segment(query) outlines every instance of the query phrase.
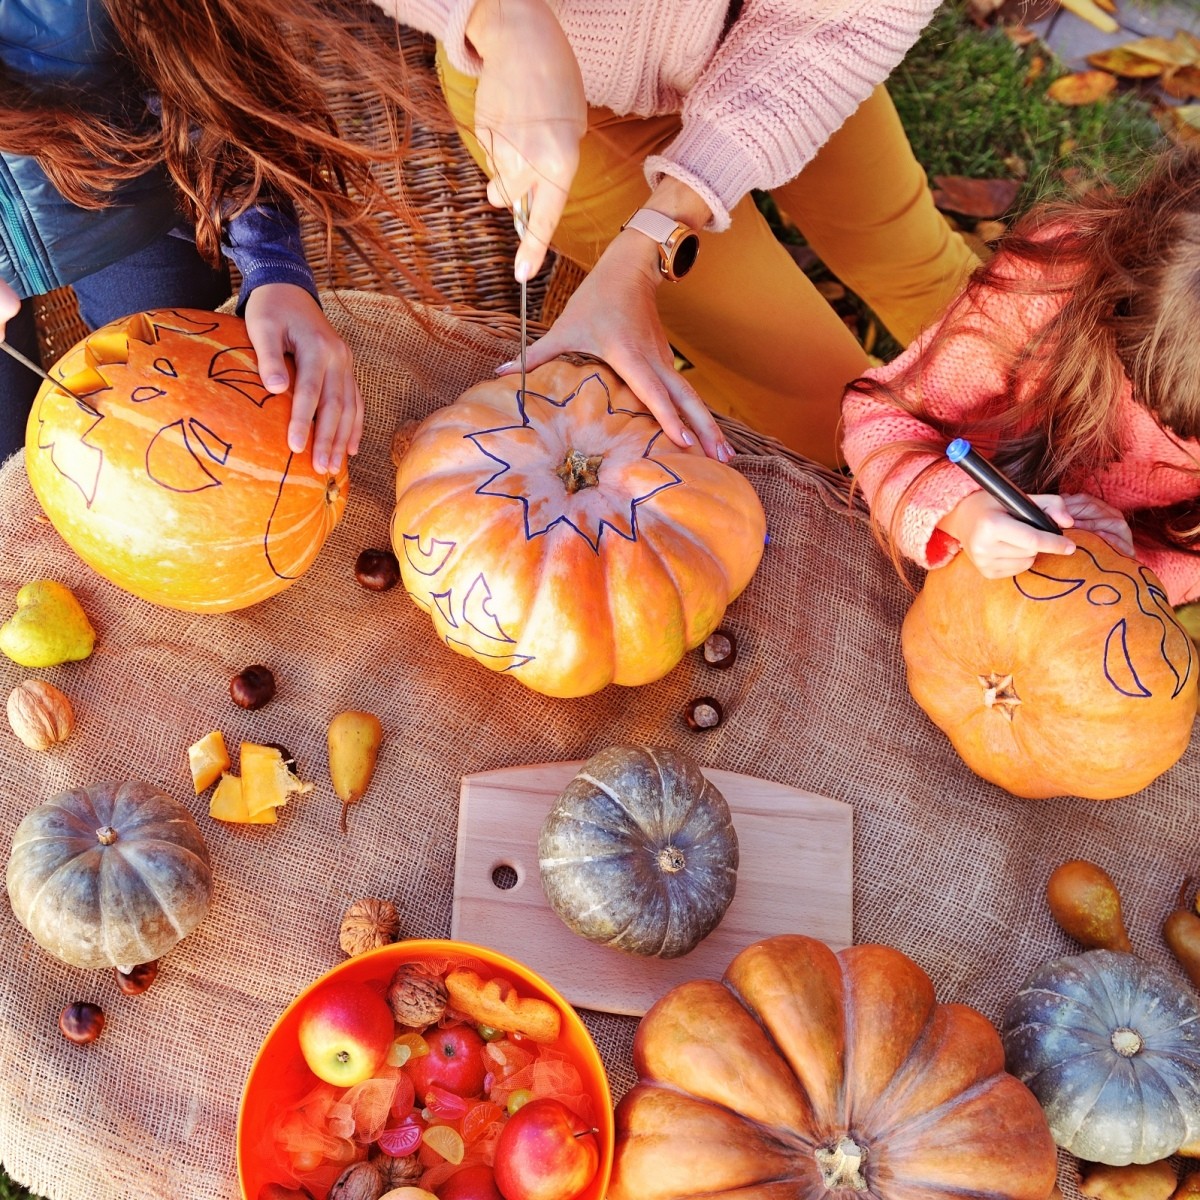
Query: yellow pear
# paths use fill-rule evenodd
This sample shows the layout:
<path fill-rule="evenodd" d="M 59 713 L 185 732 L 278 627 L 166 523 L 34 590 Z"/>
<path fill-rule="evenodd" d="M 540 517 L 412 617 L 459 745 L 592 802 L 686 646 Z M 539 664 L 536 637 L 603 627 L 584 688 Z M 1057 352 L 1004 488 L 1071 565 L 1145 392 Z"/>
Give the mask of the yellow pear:
<path fill-rule="evenodd" d="M 93 652 L 95 632 L 83 609 L 69 588 L 55 580 L 38 580 L 26 584 L 19 589 L 16 596 L 17 611 L 0 629 L 0 650 L 16 663 L 29 668 L 43 668 L 86 658 Z"/>
<path fill-rule="evenodd" d="M 383 736 L 382 726 L 378 718 L 371 713 L 359 711 L 345 711 L 335 716 L 328 727 L 329 770 L 334 791 L 343 804 L 341 826 L 345 833 L 348 807 L 362 797 L 371 782 Z"/>

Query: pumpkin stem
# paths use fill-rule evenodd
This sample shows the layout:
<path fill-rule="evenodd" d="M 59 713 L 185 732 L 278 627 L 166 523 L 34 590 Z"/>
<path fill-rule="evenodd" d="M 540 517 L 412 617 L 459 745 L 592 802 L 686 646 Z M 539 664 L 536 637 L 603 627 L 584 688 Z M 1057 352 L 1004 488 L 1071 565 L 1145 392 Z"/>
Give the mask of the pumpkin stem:
<path fill-rule="evenodd" d="M 1118 1054 L 1125 1058 L 1131 1058 L 1142 1050 L 1144 1042 L 1141 1036 L 1136 1030 L 1126 1027 L 1122 1027 L 1113 1031 L 1110 1037 L 1111 1044 Z"/>
<path fill-rule="evenodd" d="M 564 461 L 555 469 L 555 473 L 563 483 L 569 495 L 585 488 L 597 486 L 599 468 L 603 460 L 603 455 L 588 455 L 576 449 L 570 449 Z"/>
<path fill-rule="evenodd" d="M 112 845 L 117 839 L 118 835 L 116 830 L 110 826 L 106 826 L 96 830 L 96 836 L 99 843 L 103 845 Z"/>
<path fill-rule="evenodd" d="M 994 672 L 987 675 L 978 675 L 978 681 L 984 689 L 983 701 L 986 708 L 996 708 L 1007 720 L 1012 721 L 1015 709 L 1022 701 L 1016 694 L 1011 673 L 1002 675 Z"/>
<path fill-rule="evenodd" d="M 667 846 L 659 851 L 657 857 L 657 864 L 660 870 L 668 874 L 674 874 L 684 869 L 686 865 L 686 858 L 683 852 L 675 846 Z"/>
<path fill-rule="evenodd" d="M 868 1191 L 868 1185 L 861 1169 L 868 1152 L 847 1135 L 840 1138 L 835 1146 L 815 1149 L 814 1156 L 822 1175 L 822 1182 L 827 1189 L 848 1188 L 861 1192 Z"/>

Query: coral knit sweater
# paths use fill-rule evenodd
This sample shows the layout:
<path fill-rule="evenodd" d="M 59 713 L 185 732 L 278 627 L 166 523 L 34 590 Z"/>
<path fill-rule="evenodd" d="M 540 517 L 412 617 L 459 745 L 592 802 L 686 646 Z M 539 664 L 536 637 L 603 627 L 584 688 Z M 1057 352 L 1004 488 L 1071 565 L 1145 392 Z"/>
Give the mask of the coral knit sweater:
<path fill-rule="evenodd" d="M 979 488 L 966 474 L 937 455 L 911 460 L 891 478 L 883 479 L 894 456 L 884 453 L 862 466 L 870 452 L 908 440 L 943 439 L 930 425 L 880 400 L 848 391 L 843 404 L 843 454 L 884 530 L 895 529 L 900 552 L 927 569 L 943 566 L 959 551 L 959 543 L 936 526 L 962 498 Z M 924 363 L 917 383 L 924 406 L 953 430 L 959 421 L 967 432 L 972 415 L 985 411 L 1003 387 L 1007 357 L 996 341 L 1000 330 L 1009 345 L 1018 345 L 1043 324 L 1063 301 L 1059 298 L 992 291 L 979 294 L 966 331 L 949 340 Z M 1142 508 L 1164 506 L 1200 497 L 1200 442 L 1181 440 L 1163 428 L 1145 407 L 1135 402 L 1127 380 L 1118 401 L 1121 456 L 1091 477 L 1064 481 L 1063 493 L 1086 493 L 1102 498 L 1126 514 Z M 1137 544 L 1136 557 L 1159 577 L 1173 605 L 1200 598 L 1200 554 Z M 921 354 L 937 328 L 926 332 L 893 362 L 868 372 L 866 376 L 890 383 Z M 934 460 L 941 465 L 925 477 L 893 527 L 899 496 L 919 471 Z M 1025 269 L 1014 266 L 1012 274 L 1018 278 Z"/>
<path fill-rule="evenodd" d="M 729 225 L 729 210 L 753 188 L 768 189 L 794 178 L 861 102 L 892 72 L 938 7 L 941 0 L 747 0 L 731 8 L 726 0 L 548 0 L 578 60 L 588 103 L 626 117 L 681 114 L 681 130 L 668 146 L 645 161 L 646 175 L 651 188 L 666 174 L 684 182 L 703 198 L 713 214 L 708 228 L 721 231 Z M 394 19 L 438 37 L 456 69 L 477 76 L 481 64 L 463 33 L 475 0 L 375 0 Z"/>

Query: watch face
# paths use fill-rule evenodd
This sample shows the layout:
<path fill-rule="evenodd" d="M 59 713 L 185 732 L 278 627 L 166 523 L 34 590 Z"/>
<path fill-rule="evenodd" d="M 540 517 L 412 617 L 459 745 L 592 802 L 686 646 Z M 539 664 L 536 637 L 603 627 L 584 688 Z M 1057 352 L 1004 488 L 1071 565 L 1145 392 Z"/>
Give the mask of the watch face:
<path fill-rule="evenodd" d="M 695 264 L 699 248 L 699 237 L 694 233 L 689 233 L 677 243 L 671 264 L 671 275 L 677 279 L 687 274 Z"/>

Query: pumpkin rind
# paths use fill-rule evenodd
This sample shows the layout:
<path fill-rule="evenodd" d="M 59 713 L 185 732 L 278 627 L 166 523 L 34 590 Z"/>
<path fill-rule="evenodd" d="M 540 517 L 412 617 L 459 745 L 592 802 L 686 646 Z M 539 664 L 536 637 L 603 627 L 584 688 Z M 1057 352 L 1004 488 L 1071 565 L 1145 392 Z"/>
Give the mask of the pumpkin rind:
<path fill-rule="evenodd" d="M 902 626 L 902 642 L 911 694 L 975 773 L 1018 796 L 1035 799 L 1071 794 L 1096 800 L 1136 793 L 1172 766 L 1189 745 L 1197 704 L 1197 654 L 1153 572 L 1117 552 L 1096 535 L 1071 530 L 1077 549 L 1071 556 L 1040 555 L 1031 569 L 1011 579 L 985 580 L 961 553 L 947 566 L 930 571 Z"/>
<path fill-rule="evenodd" d="M 753 944 L 734 960 L 722 981 L 695 980 L 672 989 L 641 1019 L 635 1039 L 634 1062 L 641 1081 L 618 1104 L 616 1153 L 608 1200 L 792 1200 L 797 1197 L 869 1195 L 877 1200 L 937 1194 L 945 1199 L 985 1195 L 995 1200 L 1046 1200 L 1055 1185 L 1057 1153 L 1033 1093 L 1003 1068 L 1003 1053 L 997 1033 L 981 1015 L 964 1005 L 939 1005 L 922 970 L 894 948 L 872 945 L 851 947 L 837 954 L 815 939 L 786 934 Z"/>
<path fill-rule="evenodd" d="M 1094 950 L 1040 964 L 1009 1005 L 1003 1017 L 1003 1039 L 1009 1069 L 1028 1084 L 1043 1106 L 1056 1142 L 1084 1160 L 1113 1165 L 1157 1162 L 1200 1137 L 1200 1007 L 1187 989 L 1158 969 L 1130 954 Z"/>
<path fill-rule="evenodd" d="M 347 470 L 330 477 L 313 470 L 310 451 L 292 455 L 286 440 L 292 394 L 271 394 L 261 384 L 243 320 L 230 315 L 186 310 L 156 310 L 124 318 L 91 334 L 61 358 L 53 372 L 84 399 L 82 405 L 47 382 L 37 395 L 27 424 L 25 462 L 32 489 L 59 534 L 90 567 L 119 587 L 155 604 L 191 611 L 225 611 L 243 608 L 279 593 L 307 571 L 343 512 L 348 490 Z"/>
<path fill-rule="evenodd" d="M 66 963 L 82 968 L 130 967 L 159 958 L 196 927 L 208 911 L 213 885 L 207 846 L 188 809 L 147 782 L 132 782 L 102 783 L 63 792 L 26 814 L 15 831 L 5 879 L 14 915 L 44 949 Z"/>
<path fill-rule="evenodd" d="M 753 487 L 732 467 L 670 443 L 646 409 L 607 367 L 554 361 L 530 372 L 523 394 L 509 378 L 481 383 L 422 422 L 399 463 L 392 540 L 408 595 L 429 613 L 438 637 L 453 649 L 550 696 L 583 696 L 612 683 L 634 686 L 660 679 L 716 628 L 727 606 L 748 584 L 764 551 L 765 515 Z"/>
<path fill-rule="evenodd" d="M 590 940 L 635 954 L 671 958 L 686 954 L 717 927 L 734 895 L 739 857 L 737 837 L 726 799 L 688 757 L 663 748 L 611 747 L 589 758 L 558 798 L 542 825 L 538 848 L 542 888 L 552 908 L 571 930 Z"/>

